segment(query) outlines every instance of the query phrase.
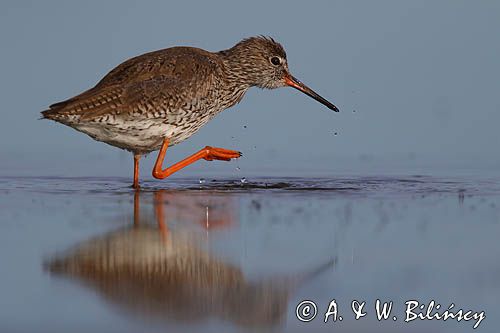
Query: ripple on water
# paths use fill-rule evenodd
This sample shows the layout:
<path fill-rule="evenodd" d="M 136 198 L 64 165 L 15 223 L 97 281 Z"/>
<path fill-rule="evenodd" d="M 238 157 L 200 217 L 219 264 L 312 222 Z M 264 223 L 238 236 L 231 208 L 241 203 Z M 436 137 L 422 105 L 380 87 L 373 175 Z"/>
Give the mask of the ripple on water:
<path fill-rule="evenodd" d="M 175 178 L 161 181 L 147 180 L 142 183 L 142 191 L 148 191 L 161 189 L 189 191 L 218 191 L 242 193 L 260 191 L 291 193 L 302 193 L 310 195 L 323 193 L 327 194 L 350 195 L 388 195 L 454 193 L 465 195 L 478 194 L 500 194 L 500 179 L 456 178 L 439 178 L 424 176 L 392 177 L 371 177 L 361 176 L 359 177 L 303 178 L 286 177 L 278 178 L 267 178 L 263 177 L 232 179 L 220 179 L 216 178 L 200 181 L 200 178 Z M 0 177 L 0 191 L 24 191 L 60 194 L 71 193 L 127 193 L 133 191 L 130 186 L 130 179 L 126 178 L 112 177 L 107 178 L 101 177 Z"/>

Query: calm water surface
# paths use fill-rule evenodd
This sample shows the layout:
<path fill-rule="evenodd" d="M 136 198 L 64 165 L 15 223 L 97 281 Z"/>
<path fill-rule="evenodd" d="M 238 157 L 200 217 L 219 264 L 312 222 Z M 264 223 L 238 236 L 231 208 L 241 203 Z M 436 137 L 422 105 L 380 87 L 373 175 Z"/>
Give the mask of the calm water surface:
<path fill-rule="evenodd" d="M 364 332 L 471 332 L 475 321 L 404 321 L 406 300 L 416 300 L 426 304 L 433 299 L 445 309 L 453 302 L 456 309 L 484 311 L 486 316 L 476 332 L 498 332 L 500 313 L 497 301 L 500 295 L 500 223 L 500 183 L 498 179 L 474 178 L 436 178 L 415 176 L 411 177 L 359 177 L 328 179 L 252 178 L 243 183 L 238 179 L 206 179 L 201 185 L 198 179 L 174 179 L 162 182 L 147 182 L 139 193 L 128 188 L 129 179 L 69 178 L 0 178 L 0 332 L 202 332 L 307 332 L 311 331 Z M 314 301 L 318 308 L 318 316 L 308 324 L 296 319 L 296 306 L 304 299 Z M 391 319 L 380 322 L 376 319 L 374 303 L 377 299 L 394 302 Z M 324 314 L 332 298 L 336 300 L 342 321 L 323 323 Z M 366 317 L 356 321 L 350 307 L 353 300 L 366 301 Z"/>

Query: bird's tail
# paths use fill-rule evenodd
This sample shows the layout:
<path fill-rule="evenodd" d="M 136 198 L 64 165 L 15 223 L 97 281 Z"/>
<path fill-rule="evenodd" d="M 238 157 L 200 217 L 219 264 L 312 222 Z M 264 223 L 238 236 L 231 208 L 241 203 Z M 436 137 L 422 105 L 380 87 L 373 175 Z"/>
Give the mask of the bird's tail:
<path fill-rule="evenodd" d="M 64 122 L 64 120 L 68 120 L 68 112 L 65 107 L 72 101 L 70 100 L 65 100 L 67 101 L 58 102 L 53 104 L 49 106 L 49 108 L 43 111 L 41 111 L 41 117 L 38 119 L 48 119 L 61 122 Z"/>

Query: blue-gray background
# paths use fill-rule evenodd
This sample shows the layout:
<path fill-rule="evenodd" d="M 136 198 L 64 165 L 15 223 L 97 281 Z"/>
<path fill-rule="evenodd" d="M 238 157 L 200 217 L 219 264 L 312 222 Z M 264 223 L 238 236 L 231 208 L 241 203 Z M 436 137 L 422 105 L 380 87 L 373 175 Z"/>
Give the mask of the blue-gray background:
<path fill-rule="evenodd" d="M 65 99 L 91 87 L 112 68 L 126 59 L 145 52 L 176 45 L 191 45 L 214 51 L 230 47 L 241 38 L 259 34 L 271 35 L 285 46 L 293 74 L 339 106 L 341 113 L 336 114 L 291 88 L 269 91 L 251 89 L 239 105 L 224 112 L 189 140 L 175 147 L 169 153 L 171 163 L 207 144 L 244 151 L 244 158 L 236 162 L 199 163 L 188 171 L 201 175 L 219 171 L 237 177 L 253 173 L 270 174 L 275 173 L 307 175 L 311 173 L 398 173 L 402 174 L 497 173 L 500 165 L 498 128 L 500 121 L 500 1 L 443 1 L 204 1 L 2 1 L 0 5 L 0 95 L 1 99 L 0 144 L 0 175 L 75 175 L 84 176 L 131 175 L 132 162 L 129 154 L 93 140 L 67 127 L 39 119 L 39 112 L 52 103 Z M 150 155 L 142 166 L 147 178 L 154 158 Z"/>

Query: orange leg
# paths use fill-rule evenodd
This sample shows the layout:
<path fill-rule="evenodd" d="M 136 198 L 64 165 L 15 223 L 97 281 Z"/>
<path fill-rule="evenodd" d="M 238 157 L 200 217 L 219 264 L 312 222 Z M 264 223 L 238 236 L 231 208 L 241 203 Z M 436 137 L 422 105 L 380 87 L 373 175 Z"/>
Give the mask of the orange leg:
<path fill-rule="evenodd" d="M 163 179 L 185 167 L 195 162 L 200 159 L 204 159 L 208 161 L 216 160 L 220 160 L 229 161 L 233 158 L 239 158 L 242 154 L 236 151 L 220 148 L 216 148 L 207 146 L 196 153 L 177 163 L 163 170 L 162 167 L 166 152 L 170 140 L 166 138 L 163 143 L 154 166 L 152 174 L 155 178 L 159 179 Z"/>
<path fill-rule="evenodd" d="M 134 155 L 134 176 L 133 183 L 132 187 L 135 189 L 139 189 L 139 162 L 141 155 L 135 154 Z"/>

